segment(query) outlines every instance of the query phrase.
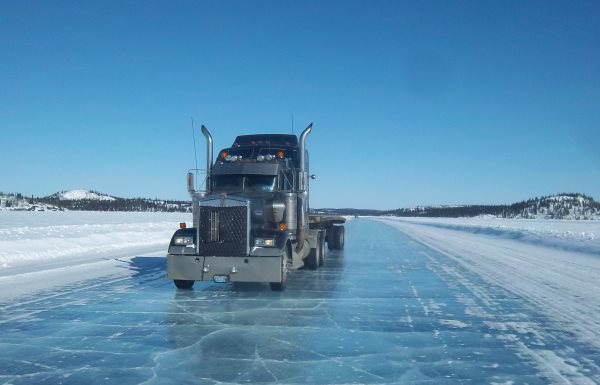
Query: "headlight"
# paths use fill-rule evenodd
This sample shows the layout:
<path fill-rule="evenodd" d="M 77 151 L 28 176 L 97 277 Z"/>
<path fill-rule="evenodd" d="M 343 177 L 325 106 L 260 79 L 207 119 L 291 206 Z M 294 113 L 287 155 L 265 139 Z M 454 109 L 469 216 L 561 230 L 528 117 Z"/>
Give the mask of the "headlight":
<path fill-rule="evenodd" d="M 271 238 L 255 238 L 255 246 L 258 247 L 274 247 L 275 245 L 275 239 Z"/>
<path fill-rule="evenodd" d="M 193 245 L 194 243 L 193 237 L 183 236 L 179 236 L 181 237 L 175 237 L 174 239 L 174 243 L 175 245 L 184 246 Z"/>

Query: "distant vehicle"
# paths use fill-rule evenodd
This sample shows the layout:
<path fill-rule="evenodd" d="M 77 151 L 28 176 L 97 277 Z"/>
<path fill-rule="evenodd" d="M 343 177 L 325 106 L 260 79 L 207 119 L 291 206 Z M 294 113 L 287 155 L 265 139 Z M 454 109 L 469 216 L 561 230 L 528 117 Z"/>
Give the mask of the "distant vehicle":
<path fill-rule="evenodd" d="M 298 136 L 287 134 L 266 134 L 238 136 L 230 148 L 222 149 L 213 165 L 212 135 L 203 125 L 201 130 L 207 141 L 207 157 L 206 174 L 202 190 L 195 190 L 195 180 L 198 170 L 190 170 L 187 181 L 193 204 L 193 228 L 179 228 L 172 237 L 167 256 L 167 278 L 173 279 L 177 288 L 190 290 L 196 280 L 220 282 L 269 282 L 272 290 L 279 291 L 284 290 L 288 272 L 306 265 L 310 269 L 316 269 L 325 262 L 325 242 L 329 249 L 343 250 L 345 240 L 344 217 L 323 215 L 309 215 L 309 179 L 315 179 L 314 175 L 309 176 L 309 162 L 305 142 L 312 129 L 312 123 Z"/>

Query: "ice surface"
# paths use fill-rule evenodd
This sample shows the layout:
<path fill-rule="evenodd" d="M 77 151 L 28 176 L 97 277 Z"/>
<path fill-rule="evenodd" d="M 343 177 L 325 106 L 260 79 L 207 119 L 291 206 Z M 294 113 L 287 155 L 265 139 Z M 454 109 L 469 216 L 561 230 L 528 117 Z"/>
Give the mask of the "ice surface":
<path fill-rule="evenodd" d="M 452 255 L 421 244 L 386 224 L 360 218 L 347 224 L 346 250 L 328 253 L 324 267 L 316 271 L 303 270 L 290 274 L 287 291 L 278 294 L 262 284 L 224 285 L 197 282 L 193 291 L 176 290 L 171 281 L 164 279 L 165 257 L 140 256 L 96 263 L 99 276 L 4 300 L 0 291 L 0 383 L 13 384 L 61 383 L 68 384 L 94 383 L 145 384 L 227 384 L 231 383 L 294 384 L 592 384 L 600 382 L 600 353 L 594 344 L 574 338 L 569 326 L 552 319 L 526 299 L 466 267 Z"/>

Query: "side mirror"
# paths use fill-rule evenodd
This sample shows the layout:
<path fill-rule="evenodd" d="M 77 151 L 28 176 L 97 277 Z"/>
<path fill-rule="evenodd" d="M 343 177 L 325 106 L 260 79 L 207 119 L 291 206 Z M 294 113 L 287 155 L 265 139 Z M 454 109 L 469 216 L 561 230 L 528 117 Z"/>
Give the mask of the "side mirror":
<path fill-rule="evenodd" d="M 313 180 L 317 179 L 316 178 L 316 175 L 314 174 L 313 174 L 309 177 Z"/>

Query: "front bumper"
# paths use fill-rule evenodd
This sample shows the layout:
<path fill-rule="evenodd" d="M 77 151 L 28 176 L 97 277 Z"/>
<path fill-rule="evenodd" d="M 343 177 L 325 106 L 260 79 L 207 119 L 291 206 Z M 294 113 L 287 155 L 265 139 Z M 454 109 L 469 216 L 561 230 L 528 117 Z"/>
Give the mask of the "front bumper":
<path fill-rule="evenodd" d="M 282 258 L 279 254 L 278 256 L 242 257 L 204 256 L 174 254 L 167 254 L 167 278 L 171 279 L 184 280 L 213 281 L 215 276 L 220 277 L 227 277 L 229 282 L 280 282 L 282 277 Z"/>

